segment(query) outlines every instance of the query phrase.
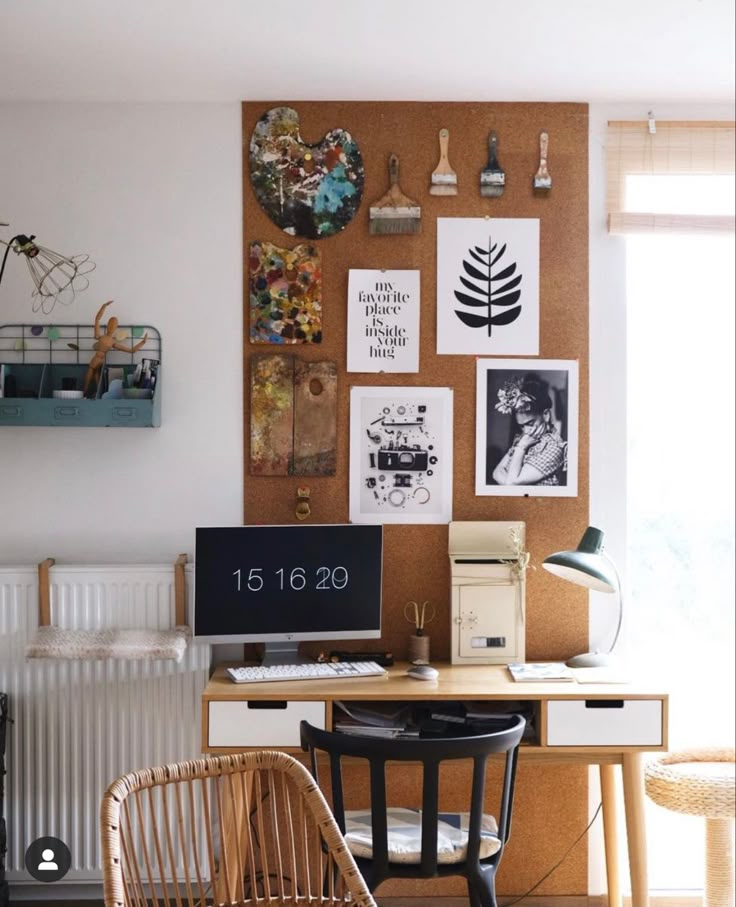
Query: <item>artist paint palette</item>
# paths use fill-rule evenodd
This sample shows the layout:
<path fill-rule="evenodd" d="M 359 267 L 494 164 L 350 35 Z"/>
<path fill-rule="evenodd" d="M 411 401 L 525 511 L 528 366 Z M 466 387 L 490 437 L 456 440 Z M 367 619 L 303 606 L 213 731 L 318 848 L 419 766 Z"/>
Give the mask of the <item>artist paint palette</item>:
<path fill-rule="evenodd" d="M 315 239 L 331 236 L 343 230 L 355 216 L 362 198 L 364 181 L 364 167 L 359 147 L 348 132 L 339 128 L 330 130 L 318 144 L 308 145 L 301 140 L 298 112 L 291 107 L 275 107 L 263 114 L 255 125 L 250 142 L 250 178 L 256 198 L 270 219 L 287 234 Z"/>
<path fill-rule="evenodd" d="M 249 260 L 250 342 L 257 343 L 295 344 L 321 342 L 322 282 L 319 248 L 310 243 L 300 243 L 290 250 L 282 248 L 270 242 L 257 240 L 250 243 Z"/>

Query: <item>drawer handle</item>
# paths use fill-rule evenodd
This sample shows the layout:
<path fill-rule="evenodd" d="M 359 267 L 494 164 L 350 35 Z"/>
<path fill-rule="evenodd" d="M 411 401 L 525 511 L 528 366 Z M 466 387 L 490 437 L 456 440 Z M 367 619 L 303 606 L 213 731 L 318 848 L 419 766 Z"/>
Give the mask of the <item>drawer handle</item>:
<path fill-rule="evenodd" d="M 585 700 L 585 709 L 624 709 L 624 700 L 612 700 Z"/>
<path fill-rule="evenodd" d="M 286 710 L 288 702 L 284 700 L 275 700 L 273 701 L 247 701 L 247 709 L 281 709 Z"/>
<path fill-rule="evenodd" d="M 58 418 L 75 417 L 79 416 L 80 411 L 78 407 L 65 406 L 63 407 L 55 407 L 55 417 Z"/>
<path fill-rule="evenodd" d="M 19 406 L 9 406 L 8 405 L 0 407 L 0 415 L 5 417 L 18 416 L 22 414 L 22 408 Z"/>

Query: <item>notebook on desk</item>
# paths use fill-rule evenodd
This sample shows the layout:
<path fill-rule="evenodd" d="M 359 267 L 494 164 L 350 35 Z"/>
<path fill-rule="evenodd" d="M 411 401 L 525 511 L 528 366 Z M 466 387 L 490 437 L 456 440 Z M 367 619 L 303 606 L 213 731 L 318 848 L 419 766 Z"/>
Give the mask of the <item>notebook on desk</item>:
<path fill-rule="evenodd" d="M 518 682 L 539 682 L 544 681 L 571 682 L 575 680 L 574 672 L 562 662 L 545 662 L 543 663 L 511 663 L 506 666 L 514 680 Z"/>

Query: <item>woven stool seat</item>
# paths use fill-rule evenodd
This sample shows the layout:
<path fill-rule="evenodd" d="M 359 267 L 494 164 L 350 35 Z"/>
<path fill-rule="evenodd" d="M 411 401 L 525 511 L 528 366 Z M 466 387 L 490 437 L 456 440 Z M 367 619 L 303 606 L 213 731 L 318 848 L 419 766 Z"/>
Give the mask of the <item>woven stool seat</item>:
<path fill-rule="evenodd" d="M 734 907 L 733 821 L 736 810 L 736 794 L 735 753 L 733 748 L 702 748 L 670 753 L 647 764 L 645 770 L 645 786 L 647 794 L 655 803 L 672 811 L 704 817 L 706 821 L 706 868 L 705 907 Z"/>
<path fill-rule="evenodd" d="M 648 764 L 645 770 L 645 782 L 647 795 L 659 805 L 674 811 L 711 818 L 732 818 L 736 810 L 736 793 L 733 748 L 714 748 L 683 751 L 669 754 Z"/>

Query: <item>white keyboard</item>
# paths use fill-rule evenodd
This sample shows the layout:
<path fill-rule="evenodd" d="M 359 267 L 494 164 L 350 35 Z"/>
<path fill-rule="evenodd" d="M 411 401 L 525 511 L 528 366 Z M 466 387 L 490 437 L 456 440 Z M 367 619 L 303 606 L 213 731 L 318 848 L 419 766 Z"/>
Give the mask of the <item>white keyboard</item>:
<path fill-rule="evenodd" d="M 273 665 L 264 667 L 256 666 L 226 668 L 226 674 L 234 683 L 250 683 L 300 680 L 356 678 L 387 675 L 387 671 L 374 661 L 343 662 L 318 662 L 302 664 Z"/>

